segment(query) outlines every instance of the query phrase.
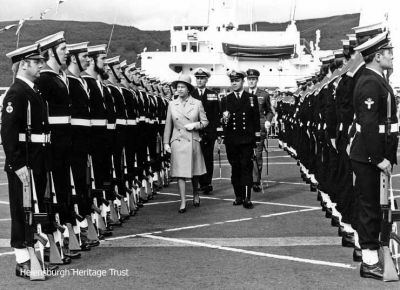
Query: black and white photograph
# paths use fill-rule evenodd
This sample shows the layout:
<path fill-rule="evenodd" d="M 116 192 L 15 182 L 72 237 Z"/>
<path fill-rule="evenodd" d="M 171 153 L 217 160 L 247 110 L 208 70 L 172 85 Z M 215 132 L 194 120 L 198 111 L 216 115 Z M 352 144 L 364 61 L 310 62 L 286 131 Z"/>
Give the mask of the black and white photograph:
<path fill-rule="evenodd" d="M 394 0 L 96 0 L 0 0 L 0 289 L 264 289 L 400 289 L 400 170 L 398 166 L 400 117 L 400 4 Z"/>

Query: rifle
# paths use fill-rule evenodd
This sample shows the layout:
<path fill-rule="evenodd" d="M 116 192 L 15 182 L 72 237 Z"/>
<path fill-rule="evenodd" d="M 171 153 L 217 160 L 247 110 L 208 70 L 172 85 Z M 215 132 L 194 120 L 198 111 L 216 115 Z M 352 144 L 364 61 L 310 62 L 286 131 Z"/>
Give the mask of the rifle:
<path fill-rule="evenodd" d="M 31 281 L 36 280 L 45 280 L 44 271 L 44 263 L 42 268 L 36 256 L 32 238 L 33 217 L 32 202 L 32 197 L 33 193 L 32 188 L 32 173 L 29 164 L 29 144 L 31 141 L 31 106 L 28 100 L 27 113 L 27 125 L 25 134 L 26 136 L 25 148 L 26 150 L 26 166 L 28 170 L 28 183 L 23 185 L 23 206 L 25 214 L 25 241 L 28 251 L 30 258 L 30 264 L 31 268 L 29 273 Z"/>
<path fill-rule="evenodd" d="M 91 156 L 89 155 L 87 160 L 86 175 L 86 184 L 89 198 L 92 198 L 92 192 L 94 189 L 94 178 L 92 164 L 91 160 Z M 87 216 L 86 218 L 88 225 L 87 238 L 94 241 L 98 242 L 99 241 L 98 236 L 98 234 L 93 222 L 95 219 L 95 214 L 97 213 L 92 213 L 91 216 Z"/>
<path fill-rule="evenodd" d="M 384 262 L 383 269 L 383 281 L 398 281 L 399 279 L 398 273 L 394 264 L 389 247 L 391 237 L 400 238 L 393 230 L 393 221 L 400 221 L 400 211 L 394 209 L 394 200 L 391 188 L 391 175 L 389 176 L 382 172 L 380 174 L 380 201 L 382 217 L 380 240 L 383 251 L 383 258 Z M 388 92 L 387 101 L 387 117 L 385 127 L 385 143 L 388 144 L 391 133 L 391 97 L 390 92 Z"/>
<path fill-rule="evenodd" d="M 73 205 L 74 209 L 73 214 L 74 217 L 75 215 L 76 222 L 76 226 L 73 227 L 70 223 L 66 223 L 66 231 L 68 231 L 69 241 L 69 249 L 72 250 L 81 250 L 80 229 L 80 223 L 85 219 L 79 214 L 79 210 L 77 197 L 75 185 L 71 166 L 70 168 L 70 174 L 71 186 Z"/>

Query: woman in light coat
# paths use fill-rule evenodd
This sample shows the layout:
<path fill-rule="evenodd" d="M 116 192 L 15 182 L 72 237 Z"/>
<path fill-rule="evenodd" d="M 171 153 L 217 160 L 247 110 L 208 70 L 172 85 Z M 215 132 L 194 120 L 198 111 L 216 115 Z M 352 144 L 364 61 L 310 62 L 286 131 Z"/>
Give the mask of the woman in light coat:
<path fill-rule="evenodd" d="M 193 203 L 197 208 L 200 204 L 200 198 L 198 192 L 198 184 L 199 176 L 206 173 L 206 169 L 203 156 L 200 145 L 201 138 L 199 134 L 200 130 L 208 125 L 208 121 L 201 101 L 195 99 L 189 94 L 195 89 L 191 84 L 191 76 L 181 75 L 179 79 L 171 84 L 176 90 L 178 98 L 170 101 L 167 114 L 163 140 L 165 150 L 171 153 L 171 176 L 178 178 L 178 186 L 181 199 L 181 203 L 179 213 L 183 213 L 186 211 L 185 184 L 185 179 L 192 178 L 193 194 Z"/>

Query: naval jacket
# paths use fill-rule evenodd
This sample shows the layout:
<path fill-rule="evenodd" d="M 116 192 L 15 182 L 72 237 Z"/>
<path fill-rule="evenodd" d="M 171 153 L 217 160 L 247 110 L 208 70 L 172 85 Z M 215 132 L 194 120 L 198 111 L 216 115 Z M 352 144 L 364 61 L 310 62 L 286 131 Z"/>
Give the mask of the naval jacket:
<path fill-rule="evenodd" d="M 377 72 L 365 67 L 360 76 L 354 88 L 354 106 L 356 117 L 356 125 L 357 131 L 353 142 L 351 148 L 350 156 L 352 160 L 377 165 L 385 158 L 393 164 L 398 162 L 396 156 L 398 141 L 398 121 L 396 113 L 396 104 L 393 90 L 384 77 Z M 386 129 L 388 101 L 390 105 L 391 113 L 390 111 L 389 129 L 392 133 L 386 134 Z"/>

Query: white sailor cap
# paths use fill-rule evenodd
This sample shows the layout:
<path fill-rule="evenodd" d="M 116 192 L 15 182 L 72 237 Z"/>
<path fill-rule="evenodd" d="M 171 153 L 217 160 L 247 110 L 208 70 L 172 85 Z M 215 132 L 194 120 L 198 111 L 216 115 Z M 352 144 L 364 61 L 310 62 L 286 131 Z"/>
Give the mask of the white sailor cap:
<path fill-rule="evenodd" d="M 384 32 L 386 29 L 385 23 L 381 22 L 379 23 L 363 26 L 354 27 L 353 29 L 355 32 L 356 37 L 358 44 L 360 44 L 364 42 L 368 39 L 373 37 L 380 33 Z"/>
<path fill-rule="evenodd" d="M 211 75 L 209 71 L 205 68 L 201 67 L 194 69 L 194 76 L 197 77 L 210 77 Z"/>
<path fill-rule="evenodd" d="M 355 47 L 355 50 L 360 52 L 364 57 L 372 54 L 381 49 L 389 49 L 393 48 L 393 47 L 390 41 L 389 35 L 388 31 L 381 33 L 365 42 L 359 46 Z"/>
<path fill-rule="evenodd" d="M 127 62 L 127 60 L 123 60 L 125 61 L 121 61 L 120 64 L 121 69 L 126 69 L 128 67 Z"/>
<path fill-rule="evenodd" d="M 56 33 L 45 37 L 35 42 L 41 45 L 40 46 L 40 47 L 42 51 L 43 51 L 56 46 L 66 41 L 64 37 L 64 31 L 61 31 Z"/>
<path fill-rule="evenodd" d="M 6 54 L 7 57 L 11 59 L 12 63 L 15 63 L 25 59 L 44 59 L 44 57 L 39 53 L 41 53 L 40 49 L 40 45 L 36 43 L 28 46 L 22 47 L 19 48 Z"/>
<path fill-rule="evenodd" d="M 334 57 L 335 58 L 337 59 L 340 58 L 344 57 L 343 48 L 339 49 L 337 49 L 333 51 Z"/>
<path fill-rule="evenodd" d="M 104 63 L 110 66 L 114 66 L 115 65 L 120 64 L 120 56 L 116 56 L 111 58 L 105 59 Z"/>
<path fill-rule="evenodd" d="M 88 46 L 88 55 L 91 56 L 101 54 L 107 54 L 106 50 L 107 46 L 106 44 L 99 44 L 101 45 Z"/>
<path fill-rule="evenodd" d="M 349 40 L 349 45 L 353 47 L 355 47 L 357 45 L 357 41 L 356 34 L 347 34 L 347 36 Z"/>
<path fill-rule="evenodd" d="M 322 63 L 323 64 L 328 64 L 332 62 L 334 62 L 332 61 L 336 58 L 335 57 L 332 53 L 332 55 L 324 56 L 326 57 L 321 57 L 320 60 Z"/>
<path fill-rule="evenodd" d="M 350 45 L 350 40 L 348 39 L 342 39 L 341 42 L 342 40 L 342 44 L 344 48 L 348 48 Z"/>
<path fill-rule="evenodd" d="M 68 44 L 67 45 L 67 50 L 68 50 L 70 54 L 78 54 L 83 52 L 87 52 L 88 50 L 88 43 L 90 42 L 80 42 L 82 43 Z"/>
<path fill-rule="evenodd" d="M 132 71 L 136 71 L 137 70 L 136 65 L 136 63 L 131 63 L 133 64 L 129 64 L 127 68 L 128 69 Z"/>

